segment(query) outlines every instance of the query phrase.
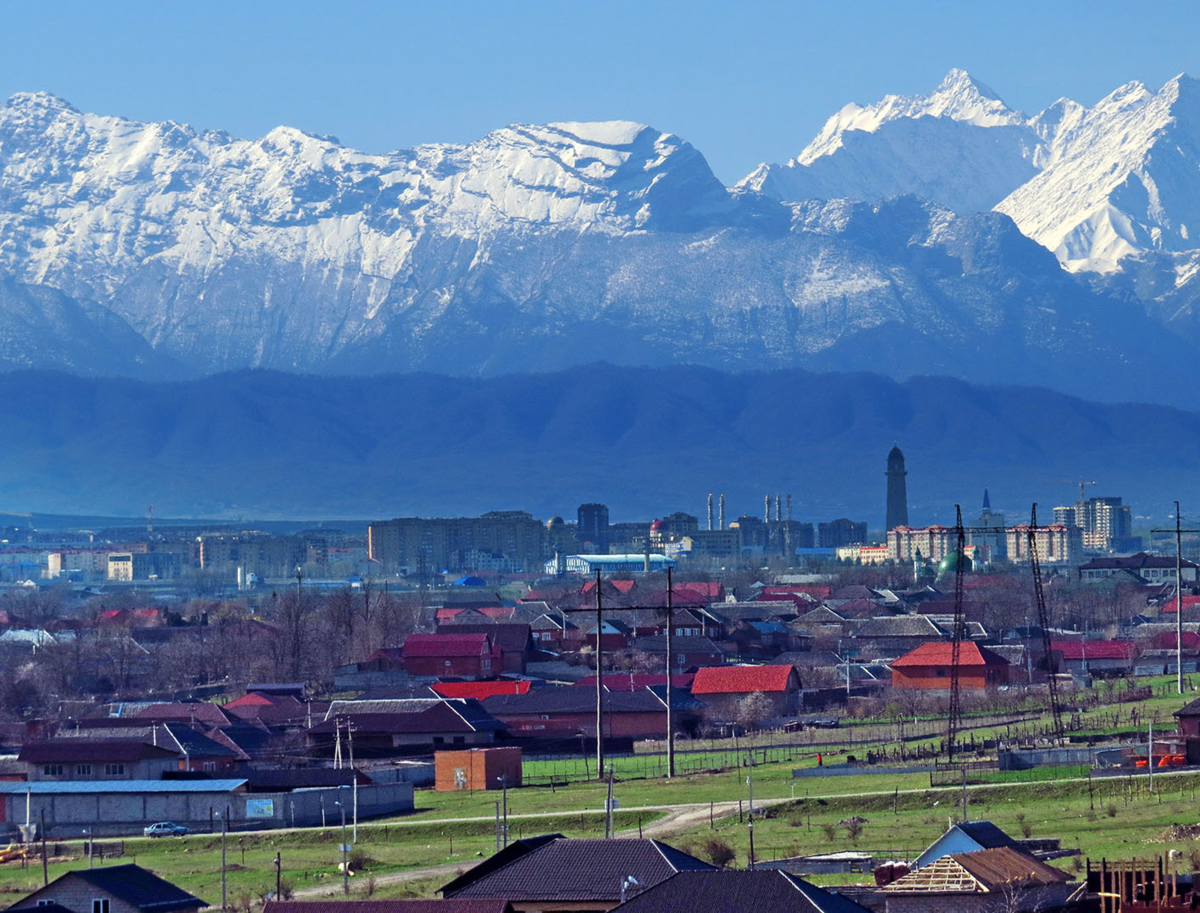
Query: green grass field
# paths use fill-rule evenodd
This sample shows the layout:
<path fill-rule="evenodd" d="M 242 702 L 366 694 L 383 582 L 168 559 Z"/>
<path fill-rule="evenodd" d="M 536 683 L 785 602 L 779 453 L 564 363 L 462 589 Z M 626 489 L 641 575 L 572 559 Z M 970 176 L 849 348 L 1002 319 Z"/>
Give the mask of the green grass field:
<path fill-rule="evenodd" d="M 961 811 L 959 788 L 929 789 L 929 774 L 863 774 L 792 778 L 792 769 L 817 766 L 812 744 L 781 748 L 768 763 L 745 766 L 748 756 L 759 760 L 766 737 L 737 743 L 703 743 L 721 750 L 693 759 L 682 753 L 680 766 L 740 765 L 719 772 L 689 773 L 671 780 L 644 776 L 646 757 L 614 758 L 617 830 L 635 832 L 666 814 L 643 807 L 747 801 L 751 776 L 756 801 L 789 800 L 765 811 L 755 822 L 756 857 L 762 859 L 805 854 L 856 845 L 886 855 L 911 855 L 931 843 Z M 970 818 L 989 818 L 1017 837 L 1027 828 L 1033 836 L 1055 837 L 1097 859 L 1158 855 L 1173 847 L 1200 861 L 1200 841 L 1153 842 L 1171 824 L 1197 824 L 1200 815 L 1195 799 L 1200 772 L 1156 776 L 1157 792 L 1147 793 L 1147 777 L 1071 781 L 1086 772 L 1076 766 L 1007 773 L 978 772 L 979 784 L 968 787 Z M 355 896 L 365 896 L 371 878 L 438 865 L 470 866 L 493 852 L 496 792 L 440 792 L 417 790 L 415 813 L 360 825 L 356 848 L 370 860 L 353 880 Z M 340 827 L 228 836 L 228 892 L 231 904 L 243 908 L 274 888 L 274 857 L 280 853 L 284 880 L 299 890 L 318 888 L 340 897 Z M 561 776 L 566 784 L 510 789 L 508 803 L 512 838 L 556 831 L 572 836 L 602 836 L 606 785 L 582 778 L 581 760 L 529 761 L 525 769 L 529 777 Z M 113 862 L 139 862 L 211 903 L 220 904 L 220 837 L 200 835 L 168 840 L 128 839 L 126 856 Z M 1119 703 L 1102 688 L 1099 702 L 1080 713 L 1081 725 L 1099 732 L 1131 729 L 1134 710 L 1141 725 L 1157 716 L 1161 728 L 1171 725 L 1170 714 L 1192 696 L 1169 693 L 1174 679 L 1140 680 L 1161 690 L 1137 704 Z M 897 724 L 876 721 L 818 733 L 813 738 L 844 739 L 842 748 L 821 748 L 826 765 L 841 764 L 849 754 L 896 749 Z M 749 825 L 735 813 L 709 825 L 704 821 L 665 839 L 704 857 L 709 839 L 725 841 L 735 850 L 739 867 L 748 861 Z M 15 898 L 42 883 L 40 859 L 23 868 L 19 863 L 0 864 L 0 890 Z M 375 884 L 374 897 L 430 896 L 449 876 L 435 873 L 408 882 Z M 869 820 L 855 841 L 838 822 L 856 814 Z M 976 740 L 1013 734 L 1010 727 L 986 727 L 970 731 Z M 87 862 L 76 858 L 51 862 L 50 878 Z M 1057 863 L 1071 872 L 1075 864 L 1069 859 Z M 1046 724 L 1046 714 L 1029 727 Z"/>

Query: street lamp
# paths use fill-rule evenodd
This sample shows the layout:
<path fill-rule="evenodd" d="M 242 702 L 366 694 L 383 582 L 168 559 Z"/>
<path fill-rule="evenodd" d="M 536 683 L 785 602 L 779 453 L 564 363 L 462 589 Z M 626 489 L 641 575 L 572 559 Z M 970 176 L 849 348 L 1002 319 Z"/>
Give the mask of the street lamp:
<path fill-rule="evenodd" d="M 335 800 L 335 805 L 338 806 L 341 812 L 341 828 L 342 842 L 341 847 L 343 858 L 342 864 L 343 882 L 343 890 L 345 894 L 349 894 L 348 879 L 348 857 L 349 845 L 346 841 L 346 818 L 345 807 L 340 800 Z"/>
<path fill-rule="evenodd" d="M 507 774 L 503 774 L 495 779 L 502 785 L 503 795 L 503 842 L 505 847 L 507 847 L 508 841 L 507 806 Z"/>
<path fill-rule="evenodd" d="M 87 844 L 88 859 L 89 863 L 89 868 L 93 867 L 93 842 L 90 838 L 90 833 L 89 829 L 83 829 L 82 833 Z"/>

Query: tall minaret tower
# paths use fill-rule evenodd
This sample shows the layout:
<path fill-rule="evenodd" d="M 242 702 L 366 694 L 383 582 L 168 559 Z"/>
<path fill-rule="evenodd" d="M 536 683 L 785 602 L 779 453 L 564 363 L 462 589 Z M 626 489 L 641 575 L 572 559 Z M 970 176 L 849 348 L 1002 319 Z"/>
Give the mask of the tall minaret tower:
<path fill-rule="evenodd" d="M 908 526 L 905 459 L 897 445 L 888 453 L 886 477 L 887 481 L 886 529 L 888 531 L 900 526 Z"/>

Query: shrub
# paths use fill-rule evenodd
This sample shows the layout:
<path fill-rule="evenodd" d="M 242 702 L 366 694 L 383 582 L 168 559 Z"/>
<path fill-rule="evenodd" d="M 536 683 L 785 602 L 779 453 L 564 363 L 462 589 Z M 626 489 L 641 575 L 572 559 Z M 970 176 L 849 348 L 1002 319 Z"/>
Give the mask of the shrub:
<path fill-rule="evenodd" d="M 736 855 L 733 849 L 725 842 L 713 836 L 706 841 L 703 852 L 712 864 L 720 868 L 724 868 L 734 861 Z"/>
<path fill-rule="evenodd" d="M 347 859 L 349 867 L 352 872 L 357 872 L 362 871 L 370 867 L 374 861 L 363 849 L 355 848 L 349 852 Z"/>
<path fill-rule="evenodd" d="M 1114 804 L 1110 803 L 1106 808 L 1106 812 L 1107 816 L 1111 818 L 1115 818 L 1117 814 L 1117 808 Z"/>
<path fill-rule="evenodd" d="M 822 832 L 827 841 L 833 841 L 836 837 L 837 832 L 836 830 L 836 826 L 832 824 L 823 824 L 821 827 Z"/>

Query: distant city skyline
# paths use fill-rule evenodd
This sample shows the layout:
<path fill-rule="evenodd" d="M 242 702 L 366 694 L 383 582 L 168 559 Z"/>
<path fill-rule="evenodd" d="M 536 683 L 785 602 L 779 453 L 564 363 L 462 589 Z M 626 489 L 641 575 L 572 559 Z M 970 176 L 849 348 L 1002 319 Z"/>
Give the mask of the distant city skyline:
<path fill-rule="evenodd" d="M 34 89 L 56 93 L 83 110 L 147 120 L 177 120 L 254 139 L 280 124 L 338 137 L 347 145 L 375 153 L 424 143 L 467 142 L 506 124 L 631 118 L 680 135 L 702 151 L 721 180 L 732 184 L 762 161 L 782 162 L 799 153 L 828 117 L 848 102 L 869 103 L 888 93 L 928 93 L 951 67 L 961 67 L 996 90 L 1011 105 L 1032 114 L 1064 95 L 1090 105 L 1125 82 L 1139 80 L 1154 88 L 1181 71 L 1200 75 L 1200 6 L 1159 2 L 1131 9 L 1119 4 L 1009 4 L 1000 18 L 987 8 L 938 1 L 916 5 L 671 2 L 649 5 L 615 1 L 599 8 L 538 2 L 517 5 L 314 3 L 207 4 L 202 8 L 131 2 L 115 6 L 68 2 L 49 7 L 11 5 L 0 38 L 0 97 Z"/>

